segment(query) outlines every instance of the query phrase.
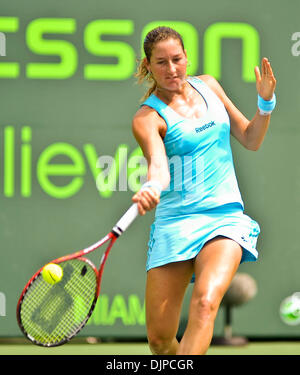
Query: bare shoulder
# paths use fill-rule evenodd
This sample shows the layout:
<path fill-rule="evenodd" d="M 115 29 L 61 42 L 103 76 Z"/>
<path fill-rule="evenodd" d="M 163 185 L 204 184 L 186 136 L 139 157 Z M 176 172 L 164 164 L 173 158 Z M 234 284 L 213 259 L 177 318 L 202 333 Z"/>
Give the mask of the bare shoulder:
<path fill-rule="evenodd" d="M 163 135 L 166 130 L 166 123 L 157 112 L 152 108 L 148 106 L 144 105 L 135 113 L 132 122 L 132 127 L 134 134 L 138 133 L 143 132 L 144 134 L 149 132 L 156 131 Z"/>
<path fill-rule="evenodd" d="M 161 161 L 165 155 L 165 150 L 163 142 L 163 139 L 166 133 L 167 126 L 164 120 L 159 115 L 155 110 L 150 107 L 146 106 L 142 106 L 136 113 L 133 118 L 132 124 L 132 128 L 133 134 L 136 140 L 140 146 L 146 159 L 150 163 L 154 155 L 158 155 Z"/>
<path fill-rule="evenodd" d="M 151 117 L 157 112 L 154 109 L 146 105 L 142 105 L 137 111 L 134 116 L 133 119 L 133 121 L 138 121 L 146 117 Z"/>

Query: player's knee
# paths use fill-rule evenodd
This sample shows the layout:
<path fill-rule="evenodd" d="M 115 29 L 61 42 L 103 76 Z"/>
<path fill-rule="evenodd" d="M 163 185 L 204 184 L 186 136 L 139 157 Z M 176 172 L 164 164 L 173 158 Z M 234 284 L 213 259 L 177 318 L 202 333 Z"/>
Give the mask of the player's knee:
<path fill-rule="evenodd" d="M 191 310 L 193 313 L 193 317 L 201 322 L 204 320 L 213 320 L 215 317 L 218 309 L 218 305 L 219 305 L 214 299 L 210 298 L 206 295 L 200 295 L 192 299 L 191 304 Z"/>
<path fill-rule="evenodd" d="M 148 340 L 149 346 L 153 354 L 160 355 L 168 354 L 170 350 L 171 344 L 172 346 L 173 336 L 172 338 L 166 337 L 164 337 L 161 335 L 153 333 L 148 333 Z"/>

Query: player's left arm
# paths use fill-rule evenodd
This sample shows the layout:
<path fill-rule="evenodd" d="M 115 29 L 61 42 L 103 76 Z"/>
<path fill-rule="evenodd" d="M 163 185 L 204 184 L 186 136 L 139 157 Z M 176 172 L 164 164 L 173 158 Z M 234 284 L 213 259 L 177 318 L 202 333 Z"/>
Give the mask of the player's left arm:
<path fill-rule="evenodd" d="M 211 76 L 207 75 L 203 75 L 198 78 L 200 78 L 209 85 L 210 88 L 216 93 L 223 103 L 229 115 L 231 124 L 231 134 L 247 149 L 255 151 L 259 149 L 263 141 L 269 125 L 271 115 L 261 115 L 258 108 L 252 120 L 248 120 L 231 101 L 225 93 L 218 81 Z M 266 101 L 272 99 L 276 85 L 276 80 L 273 73 L 271 65 L 267 58 L 263 58 L 262 60 L 261 73 L 258 66 L 255 67 L 256 83 L 257 92 Z"/>

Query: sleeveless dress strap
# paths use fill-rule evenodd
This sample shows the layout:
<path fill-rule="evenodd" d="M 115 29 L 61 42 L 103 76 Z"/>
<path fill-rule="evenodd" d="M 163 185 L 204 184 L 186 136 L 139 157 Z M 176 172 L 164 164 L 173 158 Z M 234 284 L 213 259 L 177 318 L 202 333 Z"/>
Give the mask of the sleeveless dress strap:
<path fill-rule="evenodd" d="M 141 106 L 146 105 L 156 110 L 160 116 L 164 119 L 169 129 L 172 125 L 179 123 L 178 122 L 182 121 L 182 118 L 165 103 L 159 99 L 156 95 L 152 94 L 141 104 Z"/>

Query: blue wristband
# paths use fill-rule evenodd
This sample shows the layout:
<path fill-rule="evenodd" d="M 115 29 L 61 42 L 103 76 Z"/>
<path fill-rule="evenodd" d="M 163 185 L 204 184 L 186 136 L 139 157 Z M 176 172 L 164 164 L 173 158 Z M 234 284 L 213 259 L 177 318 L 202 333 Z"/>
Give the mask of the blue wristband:
<path fill-rule="evenodd" d="M 258 101 L 257 106 L 258 104 L 259 111 L 261 115 L 268 115 L 272 112 L 276 105 L 276 97 L 274 92 L 272 99 L 268 101 L 267 101 L 260 97 L 259 93 L 258 96 Z"/>

